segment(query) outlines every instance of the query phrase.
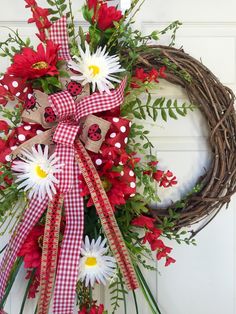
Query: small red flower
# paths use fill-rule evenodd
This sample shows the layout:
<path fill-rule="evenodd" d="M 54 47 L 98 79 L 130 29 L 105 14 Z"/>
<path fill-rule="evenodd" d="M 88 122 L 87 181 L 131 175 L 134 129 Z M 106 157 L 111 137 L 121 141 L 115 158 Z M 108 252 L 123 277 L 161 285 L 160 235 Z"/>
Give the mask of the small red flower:
<path fill-rule="evenodd" d="M 25 0 L 26 4 L 25 8 L 26 6 L 26 8 L 34 6 L 37 6 L 37 4 L 35 0 Z"/>
<path fill-rule="evenodd" d="M 164 66 L 162 66 L 159 70 L 159 76 L 162 78 L 166 78 L 167 76 L 165 72 L 166 71 L 166 67 Z"/>
<path fill-rule="evenodd" d="M 85 306 L 83 306 L 81 310 L 79 310 L 78 314 L 103 314 L 104 310 L 104 305 L 102 304 L 98 305 L 100 306 L 94 305 L 89 309 Z"/>
<path fill-rule="evenodd" d="M 114 27 L 114 22 L 119 22 L 120 20 L 123 16 L 121 11 L 116 9 L 116 7 L 114 6 L 107 6 L 107 3 L 102 3 L 96 15 L 97 15 L 97 20 L 98 28 L 103 31 L 107 30 L 106 29 Z"/>
<path fill-rule="evenodd" d="M 157 260 L 159 260 L 163 258 L 168 256 L 168 254 L 170 254 L 172 250 L 172 248 L 168 247 L 167 248 L 164 244 L 163 246 L 156 247 L 160 249 L 159 250 L 156 257 L 157 257 Z"/>
<path fill-rule="evenodd" d="M 162 67 L 158 70 L 154 68 L 149 71 L 150 72 L 144 72 L 146 71 L 142 68 L 137 68 L 131 82 L 131 88 L 140 88 L 141 86 L 141 84 L 139 83 L 154 82 L 158 83 L 158 77 L 165 78 L 166 78 L 165 69 L 165 67 Z"/>
<path fill-rule="evenodd" d="M 59 73 L 56 65 L 58 61 L 58 55 L 59 45 L 54 44 L 52 41 L 47 41 L 46 47 L 44 48 L 43 44 L 39 44 L 36 51 L 30 48 L 23 48 L 21 53 L 15 55 L 13 59 L 13 63 L 8 69 L 8 74 L 25 79 L 33 79 L 45 76 L 47 75 L 52 76 L 58 75 Z"/>
<path fill-rule="evenodd" d="M 157 181 L 159 182 L 162 178 L 164 174 L 164 171 L 158 170 L 153 174 L 153 178 Z"/>
<path fill-rule="evenodd" d="M 100 1 L 96 0 L 87 0 L 87 5 L 90 10 L 93 9 L 95 10 L 97 6 Z"/>
<path fill-rule="evenodd" d="M 151 247 L 155 245 L 156 247 L 155 243 L 160 236 L 161 236 L 162 232 L 160 229 L 154 228 L 150 231 L 145 233 L 145 235 L 143 239 L 143 242 L 144 244 L 148 242 L 149 243 Z M 160 242 L 159 245 L 161 244 Z"/>
<path fill-rule="evenodd" d="M 159 186 L 162 187 L 166 188 L 171 187 L 177 184 L 176 176 L 173 176 L 173 173 L 170 171 L 168 170 L 165 174 L 164 171 L 158 170 L 154 173 L 153 172 L 153 177 L 158 183 L 159 181 Z"/>
<path fill-rule="evenodd" d="M 150 247 L 152 251 L 157 251 L 156 256 L 157 260 L 164 258 L 166 259 L 166 263 L 165 266 L 167 266 L 170 264 L 175 262 L 175 260 L 168 255 L 171 253 L 172 249 L 164 244 L 164 243 L 160 238 L 160 237 L 162 234 L 162 230 L 154 227 L 144 234 L 146 235 L 143 238 L 143 244 L 148 243 L 149 243 Z"/>
<path fill-rule="evenodd" d="M 28 23 L 35 23 L 39 31 L 39 34 L 36 34 L 41 41 L 46 42 L 47 36 L 46 32 L 45 30 L 50 28 L 51 24 L 48 18 L 48 17 L 50 14 L 48 9 L 42 8 L 38 6 L 36 1 L 34 0 L 25 0 L 26 4 L 26 8 L 30 8 L 32 13 L 33 17 L 28 20 Z"/>
<path fill-rule="evenodd" d="M 32 10 L 33 14 L 33 17 L 28 20 L 28 23 L 35 23 L 37 27 L 39 30 L 46 29 L 50 28 L 51 24 L 47 17 L 49 14 L 49 13 L 48 9 L 42 8 L 37 6 L 37 7 Z"/>
<path fill-rule="evenodd" d="M 148 73 L 143 70 L 145 69 L 141 68 L 137 68 L 135 71 L 135 73 L 134 78 L 140 80 L 142 82 L 144 82 L 148 80 Z"/>
<path fill-rule="evenodd" d="M 171 257 L 167 257 L 166 259 L 165 266 L 169 266 L 171 263 L 175 263 L 177 261 Z"/>
<path fill-rule="evenodd" d="M 158 82 L 159 72 L 155 69 L 153 68 L 149 73 L 148 77 L 148 81 L 151 82 L 153 81 Z"/>
<path fill-rule="evenodd" d="M 148 229 L 150 229 L 154 228 L 154 223 L 156 220 L 157 219 L 153 218 L 147 216 L 141 215 L 136 218 L 132 220 L 131 224 L 138 227 L 144 227 Z"/>

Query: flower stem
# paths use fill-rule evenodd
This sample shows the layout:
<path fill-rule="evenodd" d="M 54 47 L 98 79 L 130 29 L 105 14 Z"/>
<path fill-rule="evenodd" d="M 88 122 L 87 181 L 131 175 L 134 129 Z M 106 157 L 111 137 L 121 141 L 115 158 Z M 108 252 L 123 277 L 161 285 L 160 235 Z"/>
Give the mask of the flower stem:
<path fill-rule="evenodd" d="M 120 271 L 119 269 L 120 282 L 120 286 L 121 284 L 123 298 L 124 306 L 124 314 L 127 314 L 127 307 L 126 300 L 126 296 L 124 290 L 125 292 L 124 288 L 125 290 L 124 285 L 122 280 L 122 276 Z"/>
<path fill-rule="evenodd" d="M 13 268 L 12 272 L 8 281 L 8 284 L 4 295 L 1 301 L 0 305 L 0 309 L 2 309 L 7 299 L 12 287 L 18 273 L 20 268 L 23 261 L 22 257 L 21 259 L 20 257 L 16 262 Z"/>
<path fill-rule="evenodd" d="M 135 265 L 135 270 L 141 287 L 142 293 L 143 291 L 144 296 L 148 303 L 153 314 L 161 314 L 161 312 L 154 297 L 140 269 L 138 265 Z"/>
<path fill-rule="evenodd" d="M 34 270 L 32 272 L 26 288 L 26 289 L 23 299 L 21 307 L 20 312 L 19 314 L 23 314 L 24 307 L 26 302 L 27 296 L 31 285 L 33 281 L 36 269 L 32 269 Z"/>
<path fill-rule="evenodd" d="M 139 314 L 137 300 L 135 291 L 133 290 L 132 292 L 133 294 L 136 311 L 136 314 Z"/>

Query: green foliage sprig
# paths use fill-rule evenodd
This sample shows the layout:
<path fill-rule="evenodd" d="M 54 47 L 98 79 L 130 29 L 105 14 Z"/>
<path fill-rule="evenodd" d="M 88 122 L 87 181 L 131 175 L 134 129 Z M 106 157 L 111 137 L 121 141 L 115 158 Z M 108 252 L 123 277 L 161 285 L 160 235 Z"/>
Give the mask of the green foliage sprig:
<path fill-rule="evenodd" d="M 120 306 L 120 302 L 123 301 L 125 310 L 124 313 L 128 312 L 127 311 L 126 306 L 126 296 L 128 293 L 126 289 L 125 288 L 125 284 L 123 280 L 122 276 L 119 270 L 118 271 L 116 276 L 117 277 L 112 280 L 115 281 L 111 283 L 109 287 L 111 299 L 112 313 L 112 314 L 116 312 L 116 311 Z"/>
<path fill-rule="evenodd" d="M 184 104 L 179 105 L 177 100 L 173 100 L 169 99 L 167 101 L 165 97 L 156 98 L 152 103 L 152 97 L 150 93 L 148 93 L 148 96 L 145 102 L 141 100 L 141 99 L 137 97 L 133 100 L 125 102 L 125 103 L 122 107 L 122 112 L 121 110 L 123 116 L 131 117 L 135 117 L 136 119 L 145 120 L 149 117 L 155 122 L 159 116 L 166 122 L 167 122 L 168 117 L 177 120 L 179 116 L 185 117 L 188 113 L 188 111 L 194 111 L 196 105 L 183 103 Z"/>
<path fill-rule="evenodd" d="M 58 92 L 61 90 L 62 86 L 61 82 L 60 82 L 58 77 L 54 76 L 43 76 L 45 77 L 38 78 L 33 81 L 32 84 L 35 89 L 43 89 L 43 90 L 46 94 L 50 94 Z"/>
<path fill-rule="evenodd" d="M 170 41 L 169 46 L 174 46 L 175 44 L 176 35 L 177 31 L 180 27 L 182 24 L 179 20 L 175 21 L 170 24 L 165 28 L 162 31 L 158 32 L 162 35 L 163 35 L 170 31 L 172 32 L 171 37 L 171 43 Z"/>
<path fill-rule="evenodd" d="M 65 15 L 65 11 L 66 11 L 68 7 L 67 5 L 66 0 L 47 0 L 47 3 L 54 9 L 49 9 L 49 11 L 51 16 L 50 21 L 53 22 L 57 21 L 58 19 L 64 15 Z"/>
<path fill-rule="evenodd" d="M 8 38 L 4 41 L 0 42 L 0 50 L 2 51 L 0 54 L 1 57 L 9 57 L 12 59 L 16 53 L 18 53 L 25 47 L 32 47 L 30 39 L 28 38 L 24 41 L 19 34 L 18 30 L 15 31 L 8 27 L 1 27 L 10 30 L 10 31 L 8 34 Z"/>
<path fill-rule="evenodd" d="M 19 103 L 14 109 L 10 109 L 0 105 L 0 112 L 1 116 L 5 118 L 12 123 L 12 128 L 14 128 L 18 126 L 20 124 L 21 120 L 22 107 Z M 11 129 L 11 126 L 10 127 Z"/>
<path fill-rule="evenodd" d="M 150 132 L 148 130 L 147 131 L 143 125 L 140 125 L 136 123 L 133 123 L 130 130 L 129 142 L 127 147 L 127 151 L 128 153 L 133 152 L 144 154 L 146 153 L 146 150 L 149 150 L 150 155 L 152 154 L 152 150 L 154 147 L 150 140 L 148 136 Z"/>

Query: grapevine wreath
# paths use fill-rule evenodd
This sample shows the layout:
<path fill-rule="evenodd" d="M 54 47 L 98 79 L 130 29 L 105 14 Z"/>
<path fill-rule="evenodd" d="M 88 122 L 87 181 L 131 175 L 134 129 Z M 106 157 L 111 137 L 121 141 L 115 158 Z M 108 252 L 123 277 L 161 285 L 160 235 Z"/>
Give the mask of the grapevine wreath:
<path fill-rule="evenodd" d="M 151 271 L 156 271 L 150 264 L 151 259 L 163 260 L 166 266 L 175 263 L 171 248 L 165 244 L 165 238 L 194 244 L 193 233 L 188 236 L 183 228 L 206 218 L 205 225 L 209 223 L 224 205 L 228 204 L 236 188 L 236 142 L 235 138 L 236 124 L 233 93 L 218 80 L 204 65 L 181 50 L 173 48 L 175 34 L 180 22 L 174 22 L 162 31 L 145 36 L 140 31 L 132 29 L 135 14 L 140 10 L 142 1 L 133 0 L 130 8 L 123 13 L 105 0 L 87 0 L 82 9 L 83 16 L 90 27 L 85 31 L 74 22 L 71 0 L 46 0 L 50 8 L 41 8 L 35 0 L 25 0 L 26 7 L 31 11 L 32 16 L 27 22 L 36 24 L 39 43 L 37 47 L 33 47 L 30 38 L 23 39 L 18 31 L 10 30 L 8 38 L 0 43 L 1 57 L 10 57 L 10 65 L 0 78 L 0 110 L 3 118 L 0 122 L 0 230 L 2 236 L 7 232 L 11 234 L 10 242 L 1 248 L 0 281 L 0 313 L 5 313 L 4 309 L 7 299 L 21 266 L 25 268 L 26 288 L 19 313 L 23 313 L 27 299 L 38 298 L 35 314 L 47 314 L 51 302 L 54 314 L 73 314 L 75 306 L 80 314 L 96 314 L 109 313 L 94 297 L 95 286 L 108 284 L 111 298 L 112 314 L 118 309 L 122 300 L 125 305 L 127 291 L 132 290 L 137 314 L 139 306 L 135 290 L 141 289 L 152 313 L 161 313 L 157 303 L 142 273 L 143 267 Z M 209 131 L 209 141 L 212 152 L 211 166 L 184 198 L 166 208 L 151 209 L 151 203 L 160 201 L 156 187 L 169 188 L 177 184 L 177 177 L 168 169 L 160 169 L 157 158 L 152 152 L 153 146 L 149 139 L 149 133 L 141 122 L 150 117 L 155 123 L 159 117 L 163 119 L 183 117 L 196 108 L 201 111 L 207 120 Z M 184 104 L 162 97 L 153 99 L 152 91 L 158 89 L 159 78 L 184 87 L 189 99 L 189 104 Z M 172 32 L 172 41 L 169 46 L 153 46 L 149 43 L 168 31 Z"/>

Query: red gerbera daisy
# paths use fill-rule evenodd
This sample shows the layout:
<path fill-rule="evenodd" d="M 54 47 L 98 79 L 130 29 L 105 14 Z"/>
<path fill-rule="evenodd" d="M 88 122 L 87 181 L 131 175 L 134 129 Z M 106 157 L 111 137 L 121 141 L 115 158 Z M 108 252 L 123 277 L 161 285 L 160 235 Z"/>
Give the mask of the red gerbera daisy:
<path fill-rule="evenodd" d="M 46 42 L 46 47 L 44 47 L 42 43 L 37 46 L 37 52 L 30 48 L 23 48 L 21 53 L 15 55 L 13 59 L 13 63 L 8 69 L 8 74 L 25 79 L 33 79 L 41 77 L 48 75 L 49 76 L 54 76 L 59 74 L 58 70 L 56 66 L 58 60 L 58 55 L 59 45 L 55 44 L 50 40 Z"/>
<path fill-rule="evenodd" d="M 32 230 L 26 239 L 21 249 L 18 254 L 18 256 L 22 256 L 24 260 L 24 264 L 25 268 L 34 268 L 39 269 L 41 264 L 41 260 L 42 250 L 41 245 L 42 247 L 42 242 L 40 245 L 40 239 L 42 239 L 44 232 L 44 226 L 40 225 L 36 225 Z"/>

